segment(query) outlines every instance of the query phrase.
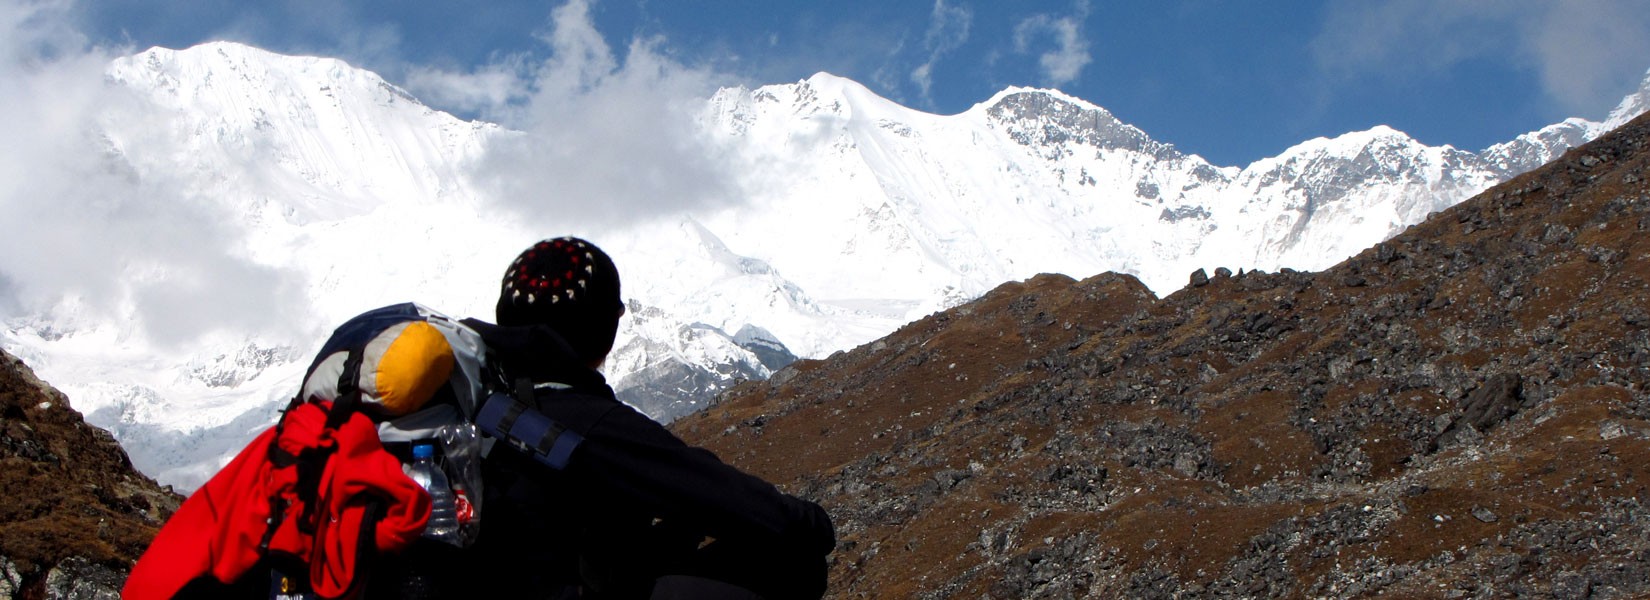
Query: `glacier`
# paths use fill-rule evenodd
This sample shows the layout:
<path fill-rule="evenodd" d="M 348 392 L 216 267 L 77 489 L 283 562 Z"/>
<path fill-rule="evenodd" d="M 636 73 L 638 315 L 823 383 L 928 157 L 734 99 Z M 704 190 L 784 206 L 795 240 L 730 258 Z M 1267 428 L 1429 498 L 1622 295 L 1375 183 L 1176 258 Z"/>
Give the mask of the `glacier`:
<path fill-rule="evenodd" d="M 170 344 L 158 342 L 130 303 L 110 315 L 67 293 L 49 305 L 4 315 L 0 343 L 65 392 L 92 423 L 111 430 L 143 472 L 185 490 L 197 486 L 258 430 L 270 425 L 328 330 L 358 311 L 413 300 L 457 316 L 490 317 L 498 280 L 513 254 L 540 238 L 570 233 L 588 236 L 616 258 L 630 309 L 604 371 L 623 399 L 662 421 L 691 412 L 739 380 L 768 378 L 795 358 L 817 358 L 872 341 L 921 316 L 965 302 L 1006 281 L 1051 271 L 1081 277 L 1109 270 L 1134 275 L 1159 294 L 1172 293 L 1197 269 L 1324 269 L 1448 207 L 1622 124 L 1650 106 L 1650 78 L 1600 123 L 1575 117 L 1480 151 L 1427 146 L 1388 126 L 1310 140 L 1247 166 L 1220 166 L 1154 139 L 1095 104 L 1048 89 L 1009 88 L 955 116 L 923 113 L 882 98 L 856 82 L 824 73 L 791 84 L 724 88 L 705 99 L 694 124 L 708 155 L 725 162 L 737 199 L 614 225 L 569 220 L 557 231 L 511 214 L 485 168 L 505 144 L 531 134 L 440 113 L 378 76 L 334 59 L 280 55 L 221 41 L 183 50 L 151 49 L 109 64 L 105 84 L 143 101 L 94 124 L 108 168 L 134 180 L 166 179 L 227 215 L 228 226 L 207 230 L 301 301 L 275 330 L 216 332 Z M 112 276 L 125 281 L 170 281 L 166 264 L 135 264 Z"/>

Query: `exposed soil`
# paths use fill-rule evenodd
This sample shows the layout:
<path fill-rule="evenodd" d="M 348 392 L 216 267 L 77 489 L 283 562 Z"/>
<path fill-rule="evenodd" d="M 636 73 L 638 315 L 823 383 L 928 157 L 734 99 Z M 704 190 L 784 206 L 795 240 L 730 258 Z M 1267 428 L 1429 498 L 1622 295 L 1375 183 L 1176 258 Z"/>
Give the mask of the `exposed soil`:
<path fill-rule="evenodd" d="M 839 598 L 1294 597 L 1587 598 L 1650 597 L 1650 152 L 1650 119 L 1644 118 L 1441 214 L 1323 273 L 1193 273 L 1192 286 L 1160 300 L 1131 277 L 1108 273 L 1081 281 L 1051 274 L 1003 286 L 974 302 L 916 321 L 880 341 L 734 388 L 717 405 L 672 425 L 683 437 L 828 508 L 839 529 L 830 596 Z"/>

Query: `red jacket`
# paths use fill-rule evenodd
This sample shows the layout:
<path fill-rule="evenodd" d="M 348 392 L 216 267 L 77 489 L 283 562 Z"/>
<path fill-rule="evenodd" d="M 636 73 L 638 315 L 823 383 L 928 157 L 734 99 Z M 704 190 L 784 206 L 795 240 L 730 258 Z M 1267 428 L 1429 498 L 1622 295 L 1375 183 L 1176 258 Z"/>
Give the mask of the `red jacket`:
<path fill-rule="evenodd" d="M 192 580 L 208 574 L 223 583 L 233 583 L 258 562 L 276 498 L 286 502 L 276 529 L 269 538 L 268 551 L 291 554 L 310 566 L 310 584 L 318 595 L 333 599 L 352 593 L 361 543 L 368 542 L 381 552 L 395 552 L 407 546 L 423 532 L 429 513 L 430 499 L 425 491 L 402 472 L 399 460 L 382 448 L 372 421 L 355 413 L 331 435 L 324 427 L 329 403 L 305 403 L 283 417 L 282 424 L 265 431 L 187 500 L 159 532 L 128 578 L 121 596 L 127 600 L 169 599 Z M 304 521 L 306 506 L 297 491 L 298 467 L 273 465 L 270 458 L 271 443 L 294 457 L 304 449 L 334 447 L 319 480 L 312 526 Z M 370 541 L 360 539 L 369 501 L 377 499 L 387 510 L 375 526 Z"/>

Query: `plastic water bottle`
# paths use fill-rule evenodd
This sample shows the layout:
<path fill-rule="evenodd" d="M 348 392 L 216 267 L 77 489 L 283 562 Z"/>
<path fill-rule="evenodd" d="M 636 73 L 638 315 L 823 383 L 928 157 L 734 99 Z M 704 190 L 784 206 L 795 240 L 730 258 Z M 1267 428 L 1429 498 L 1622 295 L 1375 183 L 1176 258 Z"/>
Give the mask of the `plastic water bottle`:
<path fill-rule="evenodd" d="M 426 444 L 414 445 L 410 477 L 429 493 L 431 500 L 431 512 L 423 536 L 456 545 L 460 544 L 459 527 L 455 512 L 455 499 L 453 491 L 444 472 L 434 462 L 434 446 Z"/>

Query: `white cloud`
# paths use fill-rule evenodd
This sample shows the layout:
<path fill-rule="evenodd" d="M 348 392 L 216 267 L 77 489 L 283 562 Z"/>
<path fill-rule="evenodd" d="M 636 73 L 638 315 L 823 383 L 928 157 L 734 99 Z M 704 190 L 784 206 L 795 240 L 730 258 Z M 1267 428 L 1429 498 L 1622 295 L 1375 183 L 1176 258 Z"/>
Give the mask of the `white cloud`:
<path fill-rule="evenodd" d="M 479 168 L 499 206 L 544 228 L 546 235 L 612 227 L 694 211 L 715 209 L 741 201 L 740 167 L 728 149 L 711 138 L 698 122 L 709 96 L 726 77 L 679 64 L 664 54 L 662 39 L 633 40 L 622 57 L 616 55 L 591 22 L 585 0 L 572 0 L 552 13 L 552 30 L 542 38 L 552 51 L 548 59 L 528 69 L 528 97 L 499 111 L 504 123 L 525 133 L 493 145 Z"/>
<path fill-rule="evenodd" d="M 932 72 L 933 62 L 930 61 L 916 67 L 910 74 L 911 81 L 917 84 L 924 101 L 931 104 L 931 100 Z"/>
<path fill-rule="evenodd" d="M 517 54 L 468 72 L 455 71 L 425 66 L 416 66 L 409 69 L 403 85 L 407 90 L 427 104 L 440 107 L 444 110 L 475 114 L 484 119 L 490 119 L 506 110 L 513 104 L 524 102 L 531 94 L 529 75 L 530 67 L 528 55 Z"/>
<path fill-rule="evenodd" d="M 928 53 L 927 61 L 912 70 L 908 78 L 919 87 L 923 101 L 932 104 L 931 94 L 933 69 L 943 56 L 964 44 L 969 38 L 973 15 L 967 7 L 955 6 L 948 6 L 944 0 L 935 0 L 931 15 L 929 28 L 924 38 L 924 47 Z"/>
<path fill-rule="evenodd" d="M 1547 93 L 1567 108 L 1590 118 L 1603 117 L 1601 110 L 1613 107 L 1625 94 L 1636 90 L 1650 66 L 1650 6 L 1640 2 L 1609 2 L 1596 1 L 1548 5 L 1546 12 L 1538 21 L 1530 23 L 1532 29 L 1531 42 Z M 1569 10 L 1569 4 L 1577 4 L 1578 10 Z"/>
<path fill-rule="evenodd" d="M 187 173 L 170 179 L 162 163 L 184 152 L 188 132 L 170 130 L 172 120 L 155 117 L 157 108 L 103 81 L 108 62 L 130 49 L 93 47 L 73 26 L 69 1 L 0 2 L 0 147 L 0 225 L 0 321 L 34 317 L 128 323 L 132 334 L 176 346 L 210 335 L 288 339 L 309 325 L 301 278 L 251 260 L 242 219 L 217 200 L 191 191 Z M 544 36 L 548 59 L 508 56 L 468 73 L 413 68 L 407 85 L 435 102 L 473 109 L 521 132 L 483 157 L 476 166 L 499 218 L 518 217 L 546 236 L 567 233 L 588 235 L 634 222 L 729 206 L 740 202 L 750 169 L 697 125 L 710 93 L 731 78 L 673 61 L 662 39 L 635 40 L 616 53 L 592 25 L 587 1 L 574 0 L 555 9 L 551 28 Z M 352 47 L 355 53 L 380 54 L 397 44 L 393 28 L 360 35 Z M 126 156 L 104 136 L 98 123 L 121 123 L 119 147 L 144 150 Z"/>
<path fill-rule="evenodd" d="M 1327 9 L 1325 24 L 1313 43 L 1313 51 L 1320 65 L 1330 69 L 1367 70 L 1401 63 L 1403 68 L 1443 69 L 1471 57 L 1505 51 L 1506 44 L 1492 32 L 1506 30 L 1509 23 L 1491 24 L 1498 11 L 1479 3 L 1437 3 L 1425 1 L 1399 0 L 1375 2 L 1342 2 L 1333 4 Z M 1480 30 L 1471 29 L 1470 25 L 1480 25 Z"/>
<path fill-rule="evenodd" d="M 0 279 L 6 281 L 0 305 L 6 318 L 49 313 L 61 318 L 89 317 L 125 319 L 134 333 L 163 344 L 180 344 L 213 332 L 251 332 L 281 327 L 296 298 L 284 275 L 246 259 L 223 206 L 193 194 L 163 174 L 144 172 L 105 136 L 104 124 L 122 122 L 124 130 L 142 140 L 126 140 L 157 155 L 180 152 L 174 133 L 139 99 L 103 82 L 109 60 L 125 51 L 90 47 L 85 37 L 68 25 L 66 1 L 0 4 L 0 93 L 0 179 L 8 182 L 0 188 Z"/>
<path fill-rule="evenodd" d="M 1472 60 L 1490 60 L 1537 72 L 1545 94 L 1565 109 L 1596 118 L 1637 86 L 1650 62 L 1650 11 L 1638 0 L 1579 0 L 1571 2 L 1550 2 L 1543 0 L 1482 0 L 1438 3 L 1427 0 L 1387 0 L 1379 2 L 1339 2 L 1328 6 L 1323 24 L 1312 46 L 1320 68 L 1339 76 L 1371 74 L 1402 79 L 1448 70 Z"/>
<path fill-rule="evenodd" d="M 905 97 L 900 92 L 904 80 L 909 78 L 909 74 L 904 73 L 904 63 L 890 58 L 902 55 L 906 41 L 902 38 L 892 44 L 884 57 L 884 61 L 871 71 L 868 83 L 876 89 L 884 91 L 889 98 L 901 103 L 905 103 Z"/>
<path fill-rule="evenodd" d="M 1015 28 L 1014 36 L 1016 53 L 1030 53 L 1033 44 L 1046 36 L 1053 42 L 1053 47 L 1038 55 L 1042 78 L 1055 87 L 1077 80 L 1083 70 L 1092 60 L 1087 39 L 1083 35 L 1082 24 L 1089 10 L 1086 1 L 1078 4 L 1078 15 L 1059 17 L 1043 14 L 1024 19 Z"/>

